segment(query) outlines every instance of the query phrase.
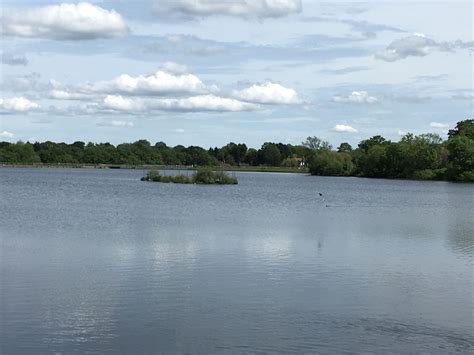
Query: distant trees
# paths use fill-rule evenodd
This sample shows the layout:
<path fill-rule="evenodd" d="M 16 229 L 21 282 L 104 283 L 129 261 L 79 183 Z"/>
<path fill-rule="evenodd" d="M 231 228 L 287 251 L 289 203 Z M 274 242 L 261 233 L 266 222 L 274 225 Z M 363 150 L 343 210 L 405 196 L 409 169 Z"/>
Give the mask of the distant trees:
<path fill-rule="evenodd" d="M 19 141 L 15 144 L 11 144 L 6 142 L 0 142 L 0 162 L 23 163 L 40 163 L 41 161 L 39 155 L 35 151 L 32 144 Z"/>
<path fill-rule="evenodd" d="M 315 175 L 346 176 L 358 176 L 382 178 L 419 179 L 446 179 L 460 181 L 474 181 L 474 119 L 458 122 L 455 128 L 450 130 L 446 142 L 437 134 L 404 135 L 398 142 L 392 142 L 379 135 L 361 141 L 355 149 L 347 142 L 341 143 L 335 152 L 329 143 L 317 137 L 309 137 L 300 145 L 266 142 L 258 149 L 248 148 L 246 144 L 231 142 L 220 148 L 216 147 L 206 150 L 197 146 L 185 147 L 181 145 L 170 147 L 163 142 L 158 142 L 153 145 L 147 140 L 139 140 L 133 143 L 125 143 L 115 146 L 109 143 L 87 143 L 79 141 L 70 144 L 47 141 L 40 143 L 19 142 L 15 143 L 0 142 L 0 162 L 11 163 L 31 163 L 114 164 L 143 165 L 232 166 L 246 165 L 255 166 L 279 166 L 299 169 L 305 162 L 311 173 Z"/>
<path fill-rule="evenodd" d="M 394 178 L 405 178 L 414 179 L 419 178 L 428 179 L 442 179 L 446 172 L 447 156 L 447 152 L 446 147 L 441 138 L 435 134 L 424 134 L 417 136 L 411 134 L 407 134 L 398 142 L 392 142 L 380 136 L 375 136 L 367 140 L 362 141 L 353 153 L 354 160 L 356 167 L 355 174 L 360 176 Z"/>
<path fill-rule="evenodd" d="M 449 168 L 448 175 L 450 179 L 462 181 L 474 181 L 474 119 L 458 122 L 454 129 L 449 131 L 448 137 L 448 154 Z"/>

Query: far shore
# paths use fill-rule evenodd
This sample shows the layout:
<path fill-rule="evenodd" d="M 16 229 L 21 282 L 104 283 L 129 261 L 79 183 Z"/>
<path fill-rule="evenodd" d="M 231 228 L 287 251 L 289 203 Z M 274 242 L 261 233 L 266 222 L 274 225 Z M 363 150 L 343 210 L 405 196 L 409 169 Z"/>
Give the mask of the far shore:
<path fill-rule="evenodd" d="M 149 170 L 157 169 L 162 170 L 188 170 L 192 171 L 197 169 L 199 167 L 175 165 L 170 166 L 168 165 L 139 165 L 117 164 L 78 164 L 70 163 L 48 164 L 39 163 L 33 164 L 0 163 L 0 168 L 66 168 L 89 169 L 126 169 Z M 211 168 L 215 170 L 223 171 L 262 172 L 291 173 L 309 173 L 309 169 L 305 168 L 275 167 L 269 166 L 216 166 Z"/>

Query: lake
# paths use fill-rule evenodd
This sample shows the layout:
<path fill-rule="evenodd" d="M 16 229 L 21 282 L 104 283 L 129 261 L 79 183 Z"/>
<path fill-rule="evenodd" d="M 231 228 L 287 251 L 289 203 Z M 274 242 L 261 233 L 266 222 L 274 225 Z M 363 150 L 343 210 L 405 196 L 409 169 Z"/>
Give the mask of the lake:
<path fill-rule="evenodd" d="M 354 178 L 311 177 L 303 174 L 235 173 L 240 183 L 234 186 L 161 184 L 138 181 L 145 172 L 138 170 L 63 169 L 22 169 L 0 168 L 0 354 L 85 353 L 356 353 L 360 352 L 383 353 L 472 353 L 474 349 L 474 185 L 439 182 L 398 181 Z"/>

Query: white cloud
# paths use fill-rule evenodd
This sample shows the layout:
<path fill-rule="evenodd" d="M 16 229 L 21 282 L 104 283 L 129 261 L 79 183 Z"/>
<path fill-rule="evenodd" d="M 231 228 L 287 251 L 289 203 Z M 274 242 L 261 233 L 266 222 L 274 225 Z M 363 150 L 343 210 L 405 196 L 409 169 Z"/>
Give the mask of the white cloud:
<path fill-rule="evenodd" d="M 338 124 L 334 126 L 333 129 L 335 132 L 344 133 L 357 133 L 358 131 L 358 130 L 351 126 L 342 124 Z"/>
<path fill-rule="evenodd" d="M 236 98 L 244 101 L 262 104 L 301 104 L 303 101 L 295 90 L 291 88 L 287 88 L 279 84 L 268 82 L 263 84 L 255 84 L 248 88 L 241 90 L 233 91 L 232 95 Z"/>
<path fill-rule="evenodd" d="M 431 122 L 430 125 L 431 128 L 441 129 L 445 129 L 449 128 L 449 125 L 444 123 L 436 122 Z"/>
<path fill-rule="evenodd" d="M 155 12 L 159 15 L 165 15 L 176 14 L 185 17 L 199 17 L 219 15 L 249 18 L 269 18 L 282 17 L 294 13 L 300 13 L 302 8 L 301 0 L 155 0 Z"/>
<path fill-rule="evenodd" d="M 201 95 L 182 99 L 167 99 L 163 100 L 165 104 L 164 106 L 171 109 L 190 111 L 229 111 L 233 112 L 251 110 L 255 110 L 258 106 L 230 98 L 225 98 L 212 95 Z"/>
<path fill-rule="evenodd" d="M 13 138 L 14 136 L 14 134 L 10 132 L 6 131 L 1 131 L 0 133 L 0 137 L 5 138 Z"/>
<path fill-rule="evenodd" d="M 129 95 L 159 95 L 182 94 L 186 93 L 197 94 L 212 92 L 217 91 L 217 87 L 213 86 L 207 86 L 196 76 L 192 74 L 182 74 L 176 75 L 163 71 L 159 71 L 154 74 L 146 76 L 142 75 L 134 77 L 127 74 L 123 74 L 109 81 L 102 81 L 91 84 L 81 86 L 79 90 L 84 93 L 101 93 Z"/>
<path fill-rule="evenodd" d="M 250 110 L 254 110 L 259 107 L 253 104 L 239 101 L 234 99 L 221 97 L 210 94 L 211 95 L 201 95 L 184 98 L 154 99 L 146 98 L 135 98 L 125 97 L 118 95 L 108 95 L 103 102 L 101 108 L 119 111 L 133 112 L 154 111 L 152 110 L 165 111 L 203 112 L 209 111 L 222 112 L 236 112 Z"/>
<path fill-rule="evenodd" d="M 103 101 L 104 107 L 109 109 L 121 111 L 140 111 L 144 109 L 144 106 L 141 100 L 135 99 L 125 98 L 119 95 L 107 95 Z"/>
<path fill-rule="evenodd" d="M 21 54 L 15 54 L 8 52 L 3 52 L 1 58 L 2 65 L 3 64 L 11 65 L 15 66 L 19 66 L 20 65 L 25 66 L 28 64 L 28 60 L 25 55 Z"/>
<path fill-rule="evenodd" d="M 369 104 L 372 104 L 378 102 L 378 100 L 375 96 L 371 96 L 365 91 L 353 91 L 350 95 L 346 96 L 334 96 L 333 99 L 334 102 L 347 103 Z"/>
<path fill-rule="evenodd" d="M 104 121 L 97 124 L 98 126 L 107 127 L 112 127 L 121 128 L 132 127 L 134 126 L 133 122 L 129 121 L 113 120 L 111 121 Z"/>
<path fill-rule="evenodd" d="M 77 4 L 61 3 L 63 4 L 29 8 L 13 9 L 5 10 L 1 20 L 1 31 L 3 35 L 36 38 L 42 38 L 58 40 L 77 40 L 103 38 L 119 36 L 126 34 L 128 29 L 121 15 L 113 10 L 107 10 L 89 3 L 82 2 Z"/>
<path fill-rule="evenodd" d="M 0 108 L 1 108 L 8 111 L 25 112 L 32 110 L 34 110 L 40 108 L 40 105 L 27 99 L 23 97 L 14 97 L 12 98 L 4 99 L 0 99 Z"/>

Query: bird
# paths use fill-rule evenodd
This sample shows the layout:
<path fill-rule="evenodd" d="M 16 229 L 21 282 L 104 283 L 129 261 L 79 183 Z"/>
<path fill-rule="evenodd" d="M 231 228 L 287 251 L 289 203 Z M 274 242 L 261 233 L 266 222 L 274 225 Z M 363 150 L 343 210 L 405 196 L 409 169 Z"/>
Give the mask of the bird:
<path fill-rule="evenodd" d="M 319 196 L 323 196 L 324 195 L 320 192 L 319 191 Z"/>

